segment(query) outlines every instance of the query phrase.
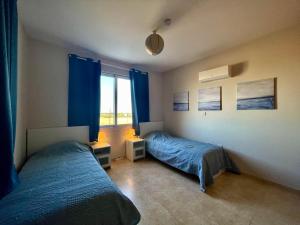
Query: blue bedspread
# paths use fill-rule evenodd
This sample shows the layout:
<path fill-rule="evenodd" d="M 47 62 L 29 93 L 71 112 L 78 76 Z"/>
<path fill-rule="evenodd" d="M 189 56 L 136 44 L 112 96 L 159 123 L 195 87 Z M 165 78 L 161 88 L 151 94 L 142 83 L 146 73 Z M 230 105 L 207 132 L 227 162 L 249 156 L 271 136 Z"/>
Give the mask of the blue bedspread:
<path fill-rule="evenodd" d="M 156 158 L 165 163 L 183 171 L 187 173 L 193 174 L 198 176 L 200 181 L 200 190 L 205 192 L 206 186 L 213 183 L 213 176 L 217 174 L 219 171 L 224 170 L 230 171 L 235 173 L 239 173 L 239 170 L 222 147 L 206 143 L 194 141 L 182 138 L 174 137 L 166 133 L 157 131 L 149 134 L 145 137 L 146 141 L 147 148 L 147 152 Z"/>
<path fill-rule="evenodd" d="M 76 142 L 64 142 L 49 147 L 42 151 L 32 156 L 21 171 L 19 175 L 21 182 L 19 186 L 12 192 L 0 201 L 0 225 L 27 225 L 31 224 L 56 225 L 115 225 L 123 224 L 132 225 L 139 223 L 140 215 L 138 211 L 131 201 L 125 196 L 120 191 L 97 162 L 93 154 L 90 152 L 89 147 Z"/>

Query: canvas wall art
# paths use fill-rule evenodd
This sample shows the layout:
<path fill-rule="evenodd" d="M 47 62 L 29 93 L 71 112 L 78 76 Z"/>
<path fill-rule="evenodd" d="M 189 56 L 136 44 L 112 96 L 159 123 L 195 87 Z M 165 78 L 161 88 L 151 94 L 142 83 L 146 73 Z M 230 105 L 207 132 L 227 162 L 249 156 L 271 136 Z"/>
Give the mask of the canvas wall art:
<path fill-rule="evenodd" d="M 214 87 L 210 88 L 203 88 L 198 90 L 198 111 L 215 111 L 222 110 L 221 93 L 221 87 Z"/>
<path fill-rule="evenodd" d="M 246 110 L 269 109 L 275 109 L 276 105 L 275 104 L 275 82 L 276 82 L 275 78 L 270 78 L 272 79 L 267 79 L 256 81 L 247 82 L 239 83 L 237 86 L 237 109 L 240 110 Z"/>
<path fill-rule="evenodd" d="M 180 92 L 174 93 L 173 98 L 173 110 L 176 111 L 189 111 L 189 92 L 187 91 L 183 92 Z"/>

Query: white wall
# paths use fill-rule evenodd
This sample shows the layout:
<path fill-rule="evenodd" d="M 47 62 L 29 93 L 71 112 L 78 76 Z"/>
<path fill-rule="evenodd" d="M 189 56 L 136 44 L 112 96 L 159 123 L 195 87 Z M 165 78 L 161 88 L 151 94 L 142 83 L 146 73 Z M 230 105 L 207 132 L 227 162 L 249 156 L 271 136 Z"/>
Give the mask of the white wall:
<path fill-rule="evenodd" d="M 24 162 L 26 154 L 26 138 L 27 116 L 27 59 L 27 45 L 28 41 L 22 25 L 21 21 L 19 21 L 18 28 L 18 70 L 17 93 L 17 110 L 16 133 L 16 137 L 14 155 L 14 159 L 16 167 L 18 171 Z"/>
<path fill-rule="evenodd" d="M 29 73 L 28 82 L 29 86 L 28 97 L 29 104 L 28 111 L 28 128 L 34 128 L 63 126 L 67 126 L 68 94 L 68 53 L 75 53 L 86 57 L 99 58 L 96 54 L 79 49 L 73 50 L 75 49 L 70 50 L 44 42 L 32 39 L 29 39 Z M 161 88 L 162 78 L 158 75 L 150 72 L 149 77 L 150 101 L 150 118 L 154 121 L 162 120 L 161 97 Z M 112 145 L 112 154 L 113 158 L 124 156 L 125 152 L 125 146 L 124 142 L 125 138 L 124 133 L 126 133 L 130 126 L 123 126 L 119 127 L 109 128 L 102 129 L 105 131 L 106 135 L 110 137 L 110 141 Z M 107 69 L 105 66 L 103 68 Z"/>
<path fill-rule="evenodd" d="M 149 87 L 150 103 L 149 101 L 150 107 L 150 121 L 161 121 L 163 116 L 162 105 L 162 80 L 162 75 L 158 73 L 151 73 L 150 71 L 149 76 Z"/>
<path fill-rule="evenodd" d="M 68 53 L 65 49 L 30 39 L 29 40 L 29 48 L 28 83 L 29 87 L 28 94 L 28 100 L 29 104 L 28 109 L 28 127 L 33 128 L 52 127 L 65 126 L 67 125 L 68 95 Z"/>
<path fill-rule="evenodd" d="M 219 144 L 230 150 L 231 155 L 238 164 L 243 172 L 255 175 L 296 189 L 300 189 L 300 99 L 300 25 L 291 29 L 285 30 L 214 56 L 184 66 L 164 74 L 163 90 L 164 120 L 166 129 L 175 134 L 192 139 Z M 236 83 L 243 81 L 250 81 L 277 76 L 277 90 L 278 110 L 262 110 L 236 111 Z M 202 87 L 211 87 L 213 86 L 222 86 L 223 92 L 223 110 L 218 112 L 207 112 L 206 117 L 204 112 L 197 112 L 197 90 Z M 236 76 L 229 79 L 204 83 L 198 82 L 198 72 L 226 64 L 235 65 L 233 71 Z M 190 112 L 172 112 L 172 96 L 174 92 L 185 90 L 190 91 Z"/>

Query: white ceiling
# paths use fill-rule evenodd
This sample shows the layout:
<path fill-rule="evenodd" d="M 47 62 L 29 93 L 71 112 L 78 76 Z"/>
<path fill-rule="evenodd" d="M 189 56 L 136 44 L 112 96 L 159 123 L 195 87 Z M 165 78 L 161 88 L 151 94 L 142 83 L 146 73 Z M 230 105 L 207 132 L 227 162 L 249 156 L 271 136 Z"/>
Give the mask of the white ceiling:
<path fill-rule="evenodd" d="M 154 71 L 163 72 L 205 57 L 287 27 L 292 26 L 300 22 L 300 0 L 295 0 L 19 0 L 19 14 L 27 32 L 31 37 L 65 46 L 77 46 L 94 52 L 104 57 L 142 67 Z M 172 18 L 173 22 L 170 27 L 162 27 L 158 32 L 165 39 L 165 48 L 159 56 L 151 56 L 146 53 L 144 46 L 145 38 L 167 17 Z"/>

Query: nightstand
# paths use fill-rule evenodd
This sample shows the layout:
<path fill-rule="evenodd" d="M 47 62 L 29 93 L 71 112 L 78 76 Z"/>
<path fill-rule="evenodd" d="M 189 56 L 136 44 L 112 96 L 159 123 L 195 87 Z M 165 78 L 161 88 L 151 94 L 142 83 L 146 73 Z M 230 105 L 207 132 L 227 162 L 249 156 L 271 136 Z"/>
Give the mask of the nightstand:
<path fill-rule="evenodd" d="M 91 146 L 102 167 L 104 168 L 108 168 L 111 167 L 111 145 L 106 143 L 97 143 L 93 145 L 91 145 Z"/>
<path fill-rule="evenodd" d="M 140 138 L 134 138 L 126 140 L 126 155 L 127 159 L 128 159 L 133 162 L 135 160 L 140 159 L 145 157 L 145 140 Z"/>

